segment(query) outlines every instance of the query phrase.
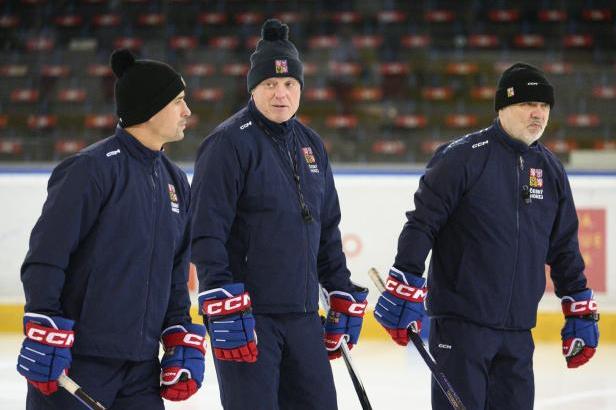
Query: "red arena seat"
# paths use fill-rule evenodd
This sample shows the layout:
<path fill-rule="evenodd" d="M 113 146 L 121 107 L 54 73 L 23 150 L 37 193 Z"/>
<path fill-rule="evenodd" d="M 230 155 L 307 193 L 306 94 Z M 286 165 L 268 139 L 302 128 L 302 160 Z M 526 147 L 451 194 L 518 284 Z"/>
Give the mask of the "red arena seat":
<path fill-rule="evenodd" d="M 245 63 L 231 63 L 229 64 L 225 64 L 223 67 L 223 73 L 224 75 L 233 76 L 243 76 L 247 75 L 249 69 L 249 65 Z"/>
<path fill-rule="evenodd" d="M 39 97 L 39 91 L 35 89 L 21 88 L 20 89 L 16 89 L 11 92 L 10 97 L 10 101 L 17 103 L 33 103 L 38 101 Z"/>
<path fill-rule="evenodd" d="M 601 122 L 600 117 L 596 114 L 571 114 L 567 116 L 566 124 L 572 127 L 585 128 L 595 127 L 599 126 Z"/>
<path fill-rule="evenodd" d="M 431 37 L 428 35 L 408 35 L 401 38 L 401 45 L 406 48 L 411 49 L 421 49 L 429 47 L 431 43 Z"/>
<path fill-rule="evenodd" d="M 86 147 L 86 143 L 84 140 L 78 139 L 63 139 L 55 141 L 54 146 L 54 153 L 64 155 L 69 155 L 77 152 Z"/>
<path fill-rule="evenodd" d="M 177 50 L 183 49 L 184 50 L 189 50 L 196 49 L 198 45 L 198 41 L 197 37 L 191 36 L 174 36 L 169 39 L 169 44 L 172 49 Z"/>
<path fill-rule="evenodd" d="M 356 128 L 358 124 L 358 120 L 356 116 L 352 115 L 333 115 L 326 117 L 325 123 L 327 127 L 335 129 L 347 129 Z"/>
<path fill-rule="evenodd" d="M 71 70 L 70 66 L 66 65 L 48 65 L 46 64 L 41 67 L 40 75 L 44 77 L 65 78 L 69 76 Z"/>
<path fill-rule="evenodd" d="M 27 125 L 29 129 L 36 130 L 45 130 L 53 128 L 57 125 L 57 116 L 53 115 L 40 115 L 30 114 L 27 119 Z"/>
<path fill-rule="evenodd" d="M 198 88 L 192 93 L 192 97 L 197 101 L 217 102 L 223 99 L 224 94 L 224 90 L 221 88 Z"/>
<path fill-rule="evenodd" d="M 407 147 L 405 143 L 401 140 L 377 140 L 372 144 L 371 149 L 373 153 L 378 154 L 390 156 L 401 156 L 407 153 Z"/>
<path fill-rule="evenodd" d="M 409 129 L 418 129 L 425 128 L 428 123 L 426 116 L 422 115 L 412 115 L 400 115 L 395 118 L 394 122 L 397 127 Z"/>
<path fill-rule="evenodd" d="M 335 97 L 335 93 L 333 89 L 328 87 L 321 87 L 317 88 L 311 88 L 307 89 L 304 93 L 304 97 L 305 97 L 307 101 L 333 101 Z"/>
<path fill-rule="evenodd" d="M 445 126 L 452 128 L 466 128 L 475 127 L 478 123 L 478 119 L 476 115 L 460 114 L 448 114 L 445 118 Z"/>
<path fill-rule="evenodd" d="M 137 23 L 139 26 L 150 27 L 160 27 L 164 25 L 165 21 L 165 15 L 161 13 L 142 13 L 137 18 Z"/>
<path fill-rule="evenodd" d="M 134 50 L 140 50 L 143 45 L 143 39 L 136 37 L 119 37 L 114 40 L 114 46 L 116 49 L 123 48 Z"/>
<path fill-rule="evenodd" d="M 85 127 L 91 129 L 112 129 L 116 127 L 117 121 L 116 116 L 109 114 L 90 114 L 85 116 L 84 123 Z"/>
<path fill-rule="evenodd" d="M 79 88 L 66 88 L 58 91 L 57 98 L 58 102 L 69 103 L 81 103 L 85 101 L 87 94 L 85 89 Z"/>
<path fill-rule="evenodd" d="M 254 24 L 261 24 L 264 19 L 262 13 L 254 12 L 245 12 L 235 15 L 235 22 L 239 24 L 245 25 Z"/>

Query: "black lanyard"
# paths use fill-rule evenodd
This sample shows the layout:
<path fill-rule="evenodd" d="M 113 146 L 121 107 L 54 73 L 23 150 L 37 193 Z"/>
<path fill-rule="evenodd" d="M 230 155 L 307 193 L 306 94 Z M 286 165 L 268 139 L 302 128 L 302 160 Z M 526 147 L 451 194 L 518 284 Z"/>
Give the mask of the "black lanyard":
<path fill-rule="evenodd" d="M 307 223 L 313 222 L 313 218 L 309 208 L 305 202 L 300 179 L 298 162 L 297 157 L 297 151 L 295 134 L 293 129 L 291 129 L 291 134 L 289 137 L 291 141 L 291 150 L 287 145 L 284 139 L 279 138 L 272 134 L 268 127 L 263 123 L 261 119 L 254 116 L 257 124 L 262 131 L 270 138 L 276 147 L 279 154 L 283 162 L 289 164 L 291 169 L 293 179 L 296 185 L 300 208 L 303 220 Z"/>

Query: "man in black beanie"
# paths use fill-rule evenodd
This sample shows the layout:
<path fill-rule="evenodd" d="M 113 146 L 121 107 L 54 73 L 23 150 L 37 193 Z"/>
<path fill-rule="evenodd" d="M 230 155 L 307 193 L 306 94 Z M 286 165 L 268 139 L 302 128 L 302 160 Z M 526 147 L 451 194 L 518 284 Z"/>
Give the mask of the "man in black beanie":
<path fill-rule="evenodd" d="M 597 306 L 584 274 L 584 263 L 578 244 L 578 220 L 566 172 L 556 156 L 538 141 L 547 126 L 550 112 L 555 103 L 553 87 L 540 70 L 527 64 L 518 63 L 506 69 L 499 80 L 494 102 L 497 118 L 490 127 L 464 136 L 438 148 L 428 165 L 415 194 L 415 209 L 407 213 L 407 221 L 399 237 L 397 257 L 389 273 L 388 289 L 378 300 L 374 315 L 399 345 L 408 345 L 408 331 L 420 332 L 426 306 L 431 322 L 429 339 L 430 351 L 468 409 L 499 409 L 532 410 L 534 401 L 534 384 L 532 362 L 534 347 L 531 330 L 536 324 L 538 304 L 545 290 L 545 264 L 549 265 L 556 294 L 561 300 L 566 323 L 561 331 L 563 352 L 569 368 L 581 366 L 592 357 L 598 344 Z M 432 381 L 432 408 L 438 410 L 452 407 L 438 385 Z M 427 283 L 423 277 L 425 258 L 432 249 Z"/>
<path fill-rule="evenodd" d="M 111 65 L 116 77 L 116 104 L 120 122 L 114 135 L 90 146 L 59 164 L 50 177 L 47 198 L 42 213 L 31 234 L 29 250 L 20 272 L 26 298 L 24 321 L 25 338 L 16 369 L 29 381 L 26 409 L 82 409 L 84 405 L 62 388 L 61 374 L 67 373 L 90 395 L 108 409 L 164 409 L 162 397 L 171 400 L 183 400 L 195 393 L 203 381 L 205 326 L 191 323 L 189 312 L 190 301 L 187 287 L 190 243 L 189 185 L 185 173 L 168 159 L 162 150 L 164 143 L 181 140 L 190 112 L 184 99 L 185 84 L 181 76 L 165 63 L 149 60 L 137 60 L 127 49 L 112 53 Z M 166 350 L 162 362 L 158 361 L 159 340 Z"/>
<path fill-rule="evenodd" d="M 328 359 L 339 357 L 341 344 L 356 345 L 359 336 L 366 304 L 367 289 L 356 286 L 351 282 L 342 248 L 339 228 L 340 210 L 330 164 L 321 138 L 296 118 L 303 83 L 303 67 L 296 48 L 288 39 L 288 27 L 277 20 L 267 20 L 263 26 L 261 38 L 252 57 L 246 85 L 252 97 L 246 107 L 221 124 L 203 142 L 198 152 L 193 183 L 193 199 L 194 203 L 192 255 L 199 277 L 199 304 L 210 334 L 220 388 L 221 400 L 225 409 L 302 409 L 329 410 L 337 408 L 335 388 Z M 319 284 L 327 290 L 331 307 L 324 329 L 318 314 Z"/>

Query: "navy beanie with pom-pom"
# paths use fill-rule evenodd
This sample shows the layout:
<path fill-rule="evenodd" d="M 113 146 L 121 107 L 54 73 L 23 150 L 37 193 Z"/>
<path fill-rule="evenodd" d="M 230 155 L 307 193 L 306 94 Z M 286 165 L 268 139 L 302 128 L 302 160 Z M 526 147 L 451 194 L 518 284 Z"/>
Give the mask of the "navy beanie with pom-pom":
<path fill-rule="evenodd" d="M 293 77 L 298 80 L 302 88 L 304 83 L 303 70 L 303 65 L 299 57 L 299 54 L 294 44 L 288 40 L 289 31 L 289 27 L 276 19 L 269 19 L 264 23 L 261 33 L 261 38 L 258 43 L 255 51 L 250 58 L 251 66 L 247 76 L 247 87 L 249 92 L 261 82 L 267 78 L 276 77 Z"/>
<path fill-rule="evenodd" d="M 111 67 L 117 79 L 115 86 L 116 111 L 122 127 L 127 127 L 145 122 L 162 109 L 185 89 L 185 83 L 181 75 L 168 65 L 159 61 L 142 59 L 136 60 L 129 50 L 121 49 L 113 52 L 110 61 Z"/>

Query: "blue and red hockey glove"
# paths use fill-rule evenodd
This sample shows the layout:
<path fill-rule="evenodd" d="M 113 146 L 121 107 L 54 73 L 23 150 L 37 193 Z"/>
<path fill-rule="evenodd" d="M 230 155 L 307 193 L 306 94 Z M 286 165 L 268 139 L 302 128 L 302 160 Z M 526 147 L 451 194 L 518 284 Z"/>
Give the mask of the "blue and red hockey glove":
<path fill-rule="evenodd" d="M 25 337 L 18 357 L 17 370 L 32 385 L 45 395 L 50 395 L 58 390 L 58 379 L 62 373 L 67 371 L 71 364 L 72 358 L 70 350 L 74 341 L 74 333 L 72 329 L 74 325 L 74 321 L 64 318 L 55 316 L 51 317 L 35 313 L 25 313 L 23 321 Z"/>
<path fill-rule="evenodd" d="M 325 329 L 324 340 L 326 349 L 330 360 L 341 357 L 340 343 L 346 342 L 350 350 L 357 344 L 363 322 L 363 318 L 367 304 L 366 299 L 368 292 L 367 288 L 358 288 L 352 293 L 337 291 L 329 292 L 329 298 L 330 308 L 325 323 Z"/>
<path fill-rule="evenodd" d="M 421 333 L 421 324 L 422 320 L 425 315 L 424 300 L 427 292 L 425 285 L 425 279 L 412 274 L 402 272 L 394 268 L 392 268 L 386 281 L 386 291 L 379 297 L 374 313 L 376 319 L 387 331 L 395 342 L 403 346 L 407 345 L 409 340 L 408 333 L 408 328 L 417 333 Z"/>
<path fill-rule="evenodd" d="M 206 316 L 212 344 L 216 358 L 224 360 L 253 363 L 257 360 L 258 353 L 254 318 L 251 312 L 251 303 L 249 295 L 244 289 L 244 283 L 235 283 L 221 287 L 209 290 L 199 294 L 199 303 L 202 313 Z"/>
<path fill-rule="evenodd" d="M 161 397 L 173 401 L 185 400 L 194 394 L 201 387 L 204 377 L 205 355 L 206 351 L 205 338 L 206 331 L 205 326 L 196 324 L 170 326 L 163 331 L 161 337 L 165 353 L 161 361 Z"/>
<path fill-rule="evenodd" d="M 563 354 L 567 362 L 567 368 L 576 368 L 588 362 L 593 356 L 598 345 L 599 336 L 599 332 L 597 323 L 599 319 L 596 302 L 593 298 L 593 294 L 591 290 L 586 290 L 561 298 L 562 309 L 565 317 L 565 324 L 561 332 Z"/>

